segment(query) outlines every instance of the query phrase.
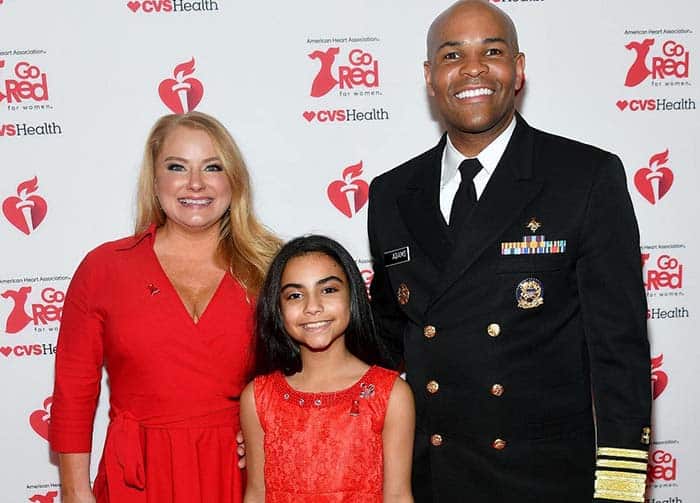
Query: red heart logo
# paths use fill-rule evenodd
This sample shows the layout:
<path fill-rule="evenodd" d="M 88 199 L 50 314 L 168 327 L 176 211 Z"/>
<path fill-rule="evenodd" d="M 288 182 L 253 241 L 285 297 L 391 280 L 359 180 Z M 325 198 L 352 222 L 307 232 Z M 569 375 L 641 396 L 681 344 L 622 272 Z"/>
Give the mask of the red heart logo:
<path fill-rule="evenodd" d="M 663 393 L 668 384 L 668 375 L 664 372 L 659 370 L 652 372 L 652 391 L 653 399 L 655 399 Z"/>
<path fill-rule="evenodd" d="M 622 111 L 628 106 L 628 101 L 626 100 L 618 100 L 616 103 L 617 107 Z"/>
<path fill-rule="evenodd" d="M 1 353 L 6 357 L 7 357 L 11 354 L 12 350 L 12 347 L 6 346 L 8 347 L 0 347 L 0 353 Z"/>
<path fill-rule="evenodd" d="M 349 184 L 341 180 L 334 181 L 327 187 L 327 195 L 332 204 L 342 213 L 350 219 L 361 210 L 367 204 L 369 187 L 367 183 L 363 180 L 355 179 Z"/>
<path fill-rule="evenodd" d="M 139 9 L 141 5 L 142 4 L 138 1 L 131 1 L 127 2 L 127 4 L 128 8 L 133 12 L 137 12 Z"/>
<path fill-rule="evenodd" d="M 48 397 L 43 404 L 44 409 L 35 410 L 30 416 L 29 420 L 30 424 L 36 433 L 46 440 L 48 440 L 48 434 L 50 418 L 50 410 L 52 402 L 52 397 Z"/>
<path fill-rule="evenodd" d="M 4 200 L 2 209 L 5 216 L 10 223 L 22 232 L 28 235 L 40 225 L 44 219 L 47 213 L 47 203 L 43 198 L 37 195 L 33 195 L 24 199 L 14 196 L 9 197 Z M 29 226 L 28 219 L 31 224 L 31 229 Z"/>
<path fill-rule="evenodd" d="M 174 79 L 167 79 L 162 81 L 159 86 L 158 91 L 162 101 L 174 114 L 182 114 L 194 110 L 202 99 L 204 91 L 202 83 L 197 78 L 189 78 L 180 83 Z"/>
<path fill-rule="evenodd" d="M 667 167 L 661 167 L 653 171 L 647 167 L 639 169 L 635 174 L 634 179 L 634 184 L 641 195 L 652 204 L 654 204 L 665 196 L 673 184 L 674 178 L 673 172 Z M 658 180 L 657 184 L 658 190 L 658 200 L 656 193 L 655 195 L 653 180 Z"/>
<path fill-rule="evenodd" d="M 303 113 L 303 117 L 309 122 L 311 122 L 314 118 L 316 114 L 314 111 L 306 111 Z"/>

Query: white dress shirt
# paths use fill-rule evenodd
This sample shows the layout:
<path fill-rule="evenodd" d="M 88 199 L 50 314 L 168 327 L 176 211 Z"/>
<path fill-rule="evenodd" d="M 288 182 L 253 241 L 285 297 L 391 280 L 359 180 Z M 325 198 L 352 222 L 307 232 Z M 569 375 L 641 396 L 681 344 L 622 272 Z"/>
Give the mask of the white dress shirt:
<path fill-rule="evenodd" d="M 454 147 L 448 135 L 442 158 L 440 186 L 440 208 L 445 221 L 449 223 L 451 210 L 454 198 L 461 182 L 461 174 L 458 169 L 461 162 L 467 158 Z M 473 179 L 478 201 L 499 162 L 515 129 L 516 120 L 513 118 L 507 128 L 491 143 L 479 153 L 477 157 L 483 168 Z"/>

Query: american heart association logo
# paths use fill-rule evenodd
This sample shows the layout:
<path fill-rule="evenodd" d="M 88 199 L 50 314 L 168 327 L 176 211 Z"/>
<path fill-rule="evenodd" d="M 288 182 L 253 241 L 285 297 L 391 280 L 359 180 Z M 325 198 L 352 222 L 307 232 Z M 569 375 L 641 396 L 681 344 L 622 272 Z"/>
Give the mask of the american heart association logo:
<path fill-rule="evenodd" d="M 328 198 L 335 208 L 349 218 L 354 217 L 365 205 L 368 199 L 369 185 L 364 181 L 358 177 L 362 174 L 363 162 L 358 163 L 347 167 L 342 171 L 342 180 L 336 180 L 330 183 L 327 188 L 327 194 Z"/>
<path fill-rule="evenodd" d="M 638 170 L 635 174 L 634 179 L 634 183 L 639 193 L 651 204 L 655 204 L 660 200 L 665 197 L 672 185 L 674 180 L 674 173 L 666 166 L 662 166 L 668 162 L 669 149 L 664 150 L 666 151 L 652 155 L 649 161 L 649 167 L 645 167 Z"/>
<path fill-rule="evenodd" d="M 651 362 L 652 374 L 651 372 L 652 386 L 652 395 L 654 400 L 660 396 L 666 388 L 668 384 L 668 377 L 667 373 L 659 369 L 663 363 L 663 354 L 660 354 L 658 357 L 652 358 Z"/>
<path fill-rule="evenodd" d="M 50 414 L 52 403 L 52 396 L 50 396 L 43 401 L 43 409 L 38 409 L 31 413 L 29 420 L 30 425 L 37 434 L 48 441 L 49 424 L 50 420 Z"/>
<path fill-rule="evenodd" d="M 25 234 L 29 235 L 36 230 L 38 226 L 42 223 L 47 213 L 47 203 L 40 195 L 32 194 L 38 190 L 38 180 L 36 176 L 34 178 L 20 183 L 17 188 L 17 196 L 10 196 L 3 201 L 2 210 L 6 218 L 12 225 Z"/>
<path fill-rule="evenodd" d="M 159 85 L 158 89 L 159 95 L 164 104 L 175 114 L 181 114 L 186 113 L 195 109 L 202 99 L 204 93 L 204 89 L 201 81 L 193 77 L 186 78 L 194 73 L 195 67 L 195 59 L 193 58 L 186 62 L 178 64 L 173 71 L 173 78 L 169 78 L 162 81 Z"/>

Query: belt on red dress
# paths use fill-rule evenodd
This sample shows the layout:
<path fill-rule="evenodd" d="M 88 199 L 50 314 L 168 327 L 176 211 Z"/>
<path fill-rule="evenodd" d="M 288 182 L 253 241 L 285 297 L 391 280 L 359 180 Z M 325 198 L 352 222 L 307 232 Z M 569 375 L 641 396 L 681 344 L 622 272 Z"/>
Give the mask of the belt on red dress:
<path fill-rule="evenodd" d="M 103 456 L 106 483 L 111 501 L 121 503 L 139 503 L 145 500 L 146 479 L 141 437 L 142 430 L 154 429 L 209 428 L 224 426 L 231 426 L 237 423 L 238 407 L 236 403 L 236 407 L 228 408 L 192 417 L 173 417 L 139 420 L 129 411 L 112 410 L 112 418 L 107 433 Z"/>

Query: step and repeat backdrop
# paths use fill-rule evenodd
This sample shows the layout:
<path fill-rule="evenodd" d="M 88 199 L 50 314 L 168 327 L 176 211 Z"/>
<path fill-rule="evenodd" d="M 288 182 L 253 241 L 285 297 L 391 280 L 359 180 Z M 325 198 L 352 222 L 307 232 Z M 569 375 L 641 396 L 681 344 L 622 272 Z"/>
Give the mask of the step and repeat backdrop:
<path fill-rule="evenodd" d="M 284 239 L 312 231 L 331 235 L 350 248 L 368 284 L 373 276 L 365 231 L 368 184 L 373 177 L 434 145 L 442 132 L 430 109 L 423 79 L 426 28 L 450 0 L 325 0 L 246 2 L 227 0 L 111 0 L 99 1 L 0 0 L 0 377 L 0 502 L 59 502 L 60 490 L 56 461 L 47 444 L 47 426 L 51 416 L 53 366 L 65 292 L 75 268 L 85 253 L 100 243 L 132 233 L 137 172 L 147 131 L 160 115 L 198 109 L 216 116 L 229 128 L 243 152 L 253 178 L 256 208 L 261 219 Z M 514 18 L 527 59 L 527 85 L 519 97 L 519 109 L 532 125 L 618 152 L 625 163 L 629 188 L 641 227 L 641 258 L 648 298 L 654 416 L 648 503 L 700 503 L 700 432 L 696 422 L 700 409 L 696 389 L 700 342 L 698 337 L 700 176 L 698 111 L 700 6 L 693 0 L 614 2 L 606 0 L 492 0 Z M 108 385 L 105 381 L 96 420 L 93 477 L 106 426 Z"/>

